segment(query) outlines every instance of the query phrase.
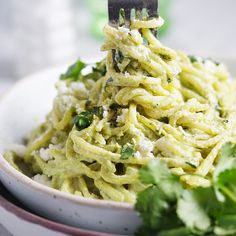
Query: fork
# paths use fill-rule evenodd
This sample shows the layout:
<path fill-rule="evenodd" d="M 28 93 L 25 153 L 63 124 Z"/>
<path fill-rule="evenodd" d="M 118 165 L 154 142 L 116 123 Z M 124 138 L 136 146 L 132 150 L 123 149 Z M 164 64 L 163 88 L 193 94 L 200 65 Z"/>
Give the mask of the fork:
<path fill-rule="evenodd" d="M 119 24 L 120 15 L 120 11 L 123 10 L 126 25 L 130 26 L 131 17 L 131 13 L 134 9 L 136 13 L 137 12 L 141 12 L 145 10 L 146 11 L 149 18 L 153 18 L 158 17 L 158 0 L 109 0 L 108 3 L 109 17 L 109 21 L 110 25 L 114 26 L 118 26 Z"/>

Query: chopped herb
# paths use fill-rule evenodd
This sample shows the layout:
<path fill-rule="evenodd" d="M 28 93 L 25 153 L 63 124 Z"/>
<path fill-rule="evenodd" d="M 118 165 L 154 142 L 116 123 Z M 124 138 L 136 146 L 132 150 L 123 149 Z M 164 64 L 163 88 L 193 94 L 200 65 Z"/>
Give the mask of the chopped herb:
<path fill-rule="evenodd" d="M 121 159 L 125 160 L 128 159 L 133 156 L 134 152 L 134 145 L 129 143 L 128 143 L 124 145 L 123 144 L 121 151 Z"/>
<path fill-rule="evenodd" d="M 102 119 L 103 117 L 103 113 L 104 111 L 102 106 L 99 107 L 95 107 L 90 111 L 99 118 Z"/>
<path fill-rule="evenodd" d="M 77 61 L 77 62 L 69 67 L 66 73 L 61 75 L 60 78 L 60 80 L 71 80 L 76 81 L 78 80 L 80 75 L 81 75 L 81 71 L 86 67 L 86 64 L 80 60 Z"/>
<path fill-rule="evenodd" d="M 124 56 L 120 50 L 114 50 L 113 48 L 112 52 L 112 56 L 114 68 L 116 71 L 116 72 L 120 72 L 120 68 L 119 68 L 118 64 L 121 64 L 123 62 L 124 58 Z"/>
<path fill-rule="evenodd" d="M 88 111 L 84 112 L 82 112 L 74 118 L 74 123 L 76 126 L 80 131 L 90 126 L 93 120 L 93 113 L 92 113 Z"/>
<path fill-rule="evenodd" d="M 170 78 L 168 78 L 167 81 L 169 83 L 171 83 L 173 80 Z"/>
<path fill-rule="evenodd" d="M 184 162 L 193 168 L 197 168 L 197 166 L 189 162 Z"/>
<path fill-rule="evenodd" d="M 124 57 L 121 51 L 119 50 L 118 50 L 115 55 L 115 61 L 118 63 L 122 63 L 122 62 L 124 59 Z"/>
<path fill-rule="evenodd" d="M 113 110 L 122 109 L 128 108 L 128 106 L 120 105 L 116 103 L 112 103 L 114 104 L 111 104 L 109 108 Z"/>
<path fill-rule="evenodd" d="M 217 66 L 218 66 L 222 63 L 220 63 L 216 61 L 211 58 L 208 58 L 203 61 L 205 63 L 207 60 L 212 62 L 213 63 Z"/>
<path fill-rule="evenodd" d="M 148 46 L 149 44 L 148 40 L 144 37 L 143 38 L 143 45 Z"/>
<path fill-rule="evenodd" d="M 198 61 L 198 60 L 195 56 L 191 55 L 188 56 L 192 64 L 193 63 L 194 63 Z"/>
<path fill-rule="evenodd" d="M 93 116 L 95 115 L 100 119 L 104 118 L 103 117 L 103 107 L 94 107 L 88 111 L 82 112 L 75 117 L 74 119 L 74 123 L 79 130 L 82 130 L 90 126 L 93 121 Z"/>
<path fill-rule="evenodd" d="M 159 54 L 159 55 L 163 60 L 167 61 L 171 61 L 172 59 L 169 55 L 163 54 Z"/>
<path fill-rule="evenodd" d="M 101 73 L 100 74 L 101 76 L 105 76 L 107 72 L 106 65 L 104 61 L 103 61 L 96 63 L 96 67 L 93 67 L 93 72 Z"/>
<path fill-rule="evenodd" d="M 88 110 L 92 109 L 92 102 L 93 101 L 87 100 L 85 104 L 86 110 Z"/>
<path fill-rule="evenodd" d="M 226 123 L 229 123 L 229 121 L 230 120 L 226 119 L 225 118 L 224 123 L 228 124 Z"/>
<path fill-rule="evenodd" d="M 107 93 L 107 87 L 110 86 L 113 81 L 113 79 L 111 76 L 106 82 L 104 89 Z"/>

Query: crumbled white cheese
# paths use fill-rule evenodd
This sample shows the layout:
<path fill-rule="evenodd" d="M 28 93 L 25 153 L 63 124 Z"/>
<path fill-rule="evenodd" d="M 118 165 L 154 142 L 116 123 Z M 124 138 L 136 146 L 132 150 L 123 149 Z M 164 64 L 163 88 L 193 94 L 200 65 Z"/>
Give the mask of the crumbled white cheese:
<path fill-rule="evenodd" d="M 80 105 L 78 104 L 76 104 L 75 107 L 77 114 L 81 113 L 82 111 L 82 109 Z"/>
<path fill-rule="evenodd" d="M 103 112 L 103 118 L 107 118 L 108 116 L 108 112 L 109 111 L 105 110 Z"/>
<path fill-rule="evenodd" d="M 61 100 L 58 101 L 60 102 L 59 105 L 60 103 L 59 108 L 62 113 L 63 113 L 70 107 L 71 107 L 73 102 L 72 100 L 72 96 L 64 95 L 62 97 L 61 95 Z"/>
<path fill-rule="evenodd" d="M 69 88 L 66 86 L 66 82 L 64 81 L 59 81 L 56 83 L 56 87 L 57 89 L 59 94 L 63 94 L 68 92 Z"/>
<path fill-rule="evenodd" d="M 49 153 L 49 149 L 46 149 L 42 148 L 39 150 L 39 154 L 40 158 L 44 160 L 44 161 L 48 161 L 48 160 L 52 159 L 52 158 Z"/>
<path fill-rule="evenodd" d="M 46 186 L 51 187 L 51 181 L 46 175 L 42 175 L 38 174 L 33 177 L 32 178 L 33 180 L 37 182 Z"/>
<path fill-rule="evenodd" d="M 23 158 L 25 156 L 26 146 L 18 144 L 12 144 L 10 145 L 9 145 L 7 149 L 10 150 L 11 150 L 16 153 L 16 155 Z"/>
<path fill-rule="evenodd" d="M 147 141 L 144 137 L 140 142 L 137 147 L 137 150 L 140 152 L 141 156 L 148 157 L 154 158 L 152 157 L 154 157 L 153 152 L 154 146 L 154 142 L 148 140 Z"/>
<path fill-rule="evenodd" d="M 209 71 L 213 73 L 215 72 L 216 68 L 216 67 L 215 63 L 210 60 L 206 60 L 204 64 L 205 68 Z"/>
<path fill-rule="evenodd" d="M 52 159 L 54 157 L 50 154 L 50 150 L 55 149 L 59 150 L 63 147 L 59 144 L 49 144 L 49 147 L 47 148 L 41 148 L 39 151 L 39 155 L 44 161 L 48 161 Z"/>
<path fill-rule="evenodd" d="M 142 158 L 141 153 L 138 151 L 134 153 L 134 157 L 139 160 Z"/>
<path fill-rule="evenodd" d="M 79 82 L 72 82 L 70 85 L 71 89 L 75 91 L 80 91 L 87 92 L 86 88 L 84 84 L 85 83 Z"/>
<path fill-rule="evenodd" d="M 128 28 L 122 27 L 117 28 L 119 29 L 119 31 L 123 33 L 127 36 L 130 31 Z"/>
<path fill-rule="evenodd" d="M 122 109 L 122 114 L 121 115 L 117 117 L 116 122 L 119 123 L 125 123 L 127 114 L 128 113 L 128 109 Z"/>
<path fill-rule="evenodd" d="M 54 144 L 57 144 L 58 140 L 57 137 L 52 137 L 51 141 L 53 145 Z"/>

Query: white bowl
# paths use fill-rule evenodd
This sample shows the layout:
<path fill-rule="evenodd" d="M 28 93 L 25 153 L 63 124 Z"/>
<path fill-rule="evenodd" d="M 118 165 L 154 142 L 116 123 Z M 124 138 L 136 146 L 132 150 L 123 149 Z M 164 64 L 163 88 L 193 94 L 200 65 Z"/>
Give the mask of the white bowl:
<path fill-rule="evenodd" d="M 1 155 L 0 158 L 0 180 L 12 194 L 32 210 L 41 215 L 53 220 L 70 225 L 92 230 L 110 233 L 123 234 L 132 234 L 140 223 L 140 221 L 131 204 L 99 200 L 94 200 L 72 195 L 47 187 L 36 182 L 15 170 Z M 46 70 L 28 77 L 18 82 L 0 101 L 0 153 L 3 153 L 13 143 L 22 143 L 22 139 L 34 128 L 38 126 L 44 119 L 46 114 L 52 107 L 52 102 L 56 92 L 54 88 L 54 84 L 58 79 L 61 72 L 65 71 L 66 67 L 49 70 Z"/>
<path fill-rule="evenodd" d="M 140 224 L 140 220 L 133 208 L 133 206 L 127 203 L 119 203 L 110 201 L 94 200 L 72 195 L 55 190 L 37 183 L 17 171 L 1 156 L 0 159 L 0 179 L 8 190 L 27 206 L 39 214 L 54 220 L 60 222 L 70 225 L 104 232 L 120 234 L 133 234 Z M 54 84 L 60 75 L 66 68 L 64 67 L 51 70 L 47 70 L 33 75 L 22 80 L 0 101 L 0 153 L 3 153 L 10 143 L 22 143 L 22 138 L 26 136 L 33 128 L 37 126 L 43 121 L 46 114 L 52 107 L 52 101 L 55 95 Z M 232 73 L 236 74 L 236 60 L 224 60 L 231 70 Z"/>
<path fill-rule="evenodd" d="M 106 233 L 102 233 L 95 231 L 85 230 L 58 223 L 39 216 L 31 212 L 27 209 L 21 204 L 3 187 L 0 182 L 0 190 L 1 188 L 0 197 L 0 235 L 12 235 L 16 236 L 29 235 L 58 236 L 64 236 L 68 235 L 81 236 L 114 236 Z"/>

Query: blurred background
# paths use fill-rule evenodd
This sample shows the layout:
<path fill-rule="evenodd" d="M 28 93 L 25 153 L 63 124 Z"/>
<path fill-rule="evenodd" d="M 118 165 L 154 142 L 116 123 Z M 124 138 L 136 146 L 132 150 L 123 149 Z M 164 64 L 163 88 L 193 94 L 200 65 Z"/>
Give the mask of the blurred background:
<path fill-rule="evenodd" d="M 101 55 L 100 48 L 103 39 L 102 34 L 102 29 L 107 20 L 107 0 L 40 0 L 36 1 L 28 0 L 0 0 L 0 95 L 4 93 L 8 88 L 20 78 L 43 68 L 65 64 L 69 64 L 79 57 L 84 58 L 92 57 L 96 58 Z M 187 51 L 190 54 L 199 55 L 204 57 L 221 58 L 236 58 L 236 13 L 235 15 L 236 4 L 236 0 L 159 0 L 161 5 L 160 10 L 160 15 L 165 19 L 166 23 L 165 27 L 161 30 L 160 35 L 162 42 L 173 48 Z"/>

